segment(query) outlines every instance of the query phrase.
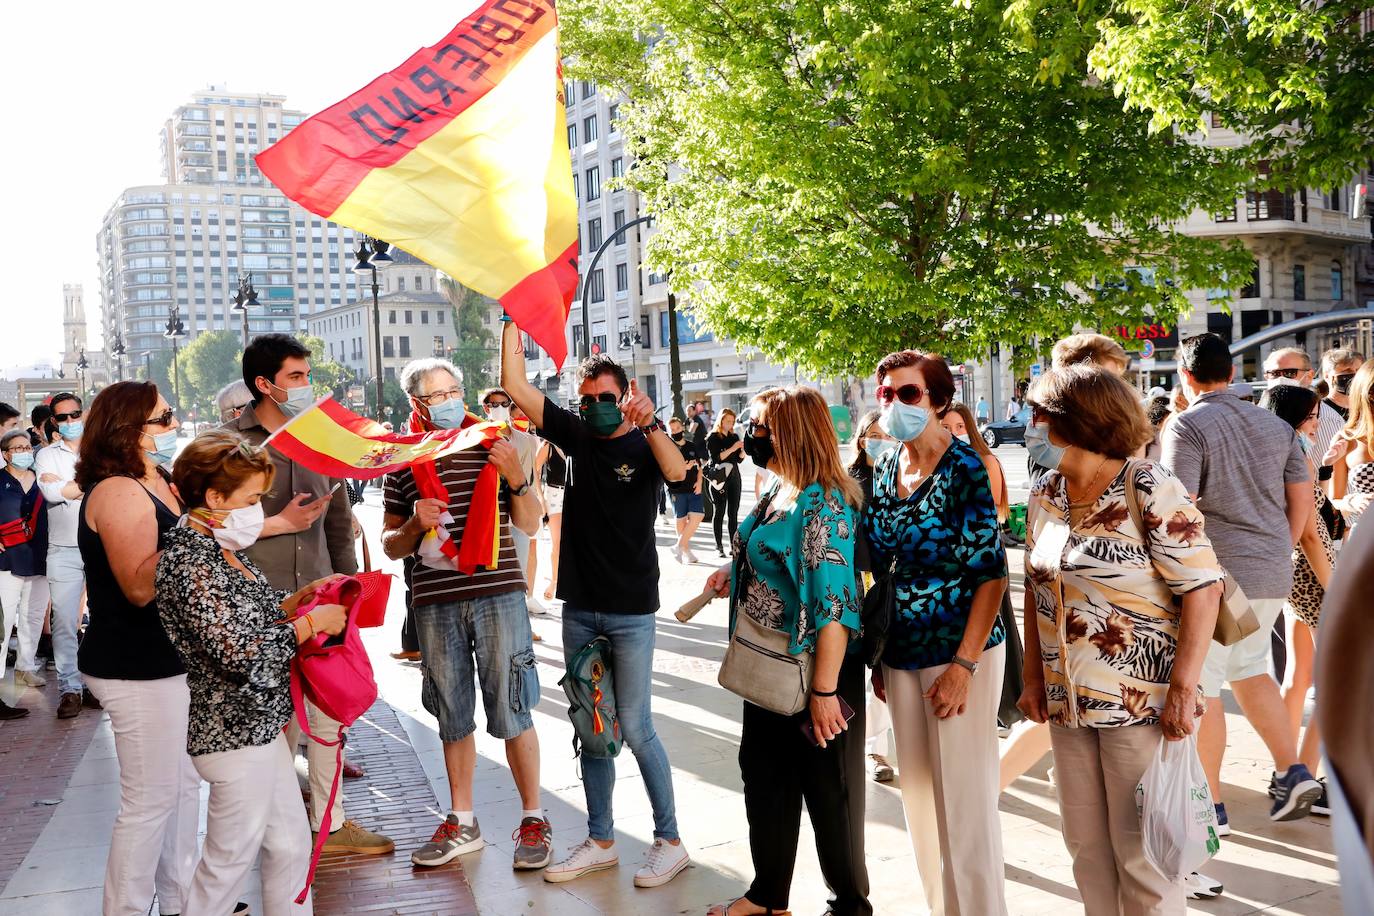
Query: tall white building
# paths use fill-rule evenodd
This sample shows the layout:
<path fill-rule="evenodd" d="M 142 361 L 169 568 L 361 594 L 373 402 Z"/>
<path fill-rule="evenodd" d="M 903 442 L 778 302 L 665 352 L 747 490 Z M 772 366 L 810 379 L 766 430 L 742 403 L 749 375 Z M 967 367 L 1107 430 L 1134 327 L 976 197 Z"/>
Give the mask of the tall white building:
<path fill-rule="evenodd" d="M 177 109 L 162 127 L 160 144 L 165 184 L 127 188 L 108 210 L 96 239 L 101 275 L 102 333 L 108 350 L 118 334 L 126 348 L 125 364 L 137 368 L 149 353 L 172 346 L 164 334 L 173 311 L 189 332 L 182 345 L 208 329 L 240 330 L 242 317 L 231 309 L 241 274 L 250 274 L 261 305 L 249 314 L 249 334 L 303 331 L 308 315 L 344 304 L 358 295 L 352 267 L 355 233 L 306 212 L 276 191 L 257 169 L 252 157 L 305 119 L 305 114 L 285 108 L 283 95 L 231 93 L 211 87 Z"/>

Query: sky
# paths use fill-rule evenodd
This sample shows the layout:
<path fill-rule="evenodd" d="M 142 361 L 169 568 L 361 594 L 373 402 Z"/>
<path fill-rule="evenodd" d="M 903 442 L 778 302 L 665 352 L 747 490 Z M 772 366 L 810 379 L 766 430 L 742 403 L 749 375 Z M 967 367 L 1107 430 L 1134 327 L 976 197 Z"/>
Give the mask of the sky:
<path fill-rule="evenodd" d="M 339 100 L 398 65 L 419 48 L 435 43 L 477 5 L 477 0 L 389 4 L 351 0 L 235 0 L 229 3 L 76 0 L 66 3 L 7 4 L 0 42 L 0 72 L 9 100 L 0 149 L 0 301 L 0 367 L 59 359 L 62 343 L 62 285 L 83 284 L 90 348 L 99 349 L 100 298 L 95 238 L 103 216 L 126 186 L 161 183 L 158 133 L 174 109 L 211 84 L 242 92 L 268 92 L 286 95 L 286 107 L 311 114 Z"/>

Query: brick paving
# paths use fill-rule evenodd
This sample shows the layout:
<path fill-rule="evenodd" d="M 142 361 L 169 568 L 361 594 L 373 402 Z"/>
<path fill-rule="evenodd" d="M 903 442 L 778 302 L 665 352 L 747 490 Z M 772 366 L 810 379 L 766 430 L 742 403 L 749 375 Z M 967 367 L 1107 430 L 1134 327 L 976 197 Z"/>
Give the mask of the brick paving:
<path fill-rule="evenodd" d="M 49 684 L 41 689 L 29 688 L 15 701 L 10 690 L 6 690 L 7 702 L 30 709 L 29 717 L 0 723 L 0 822 L 6 826 L 0 837 L 0 889 L 10 880 L 55 812 L 71 777 L 87 748 L 103 713 L 85 709 L 76 719 L 58 720 L 55 715 L 60 695 L 55 672 L 45 672 Z"/>
<path fill-rule="evenodd" d="M 432 788 L 394 710 L 380 699 L 349 731 L 347 758 L 365 770 L 364 778 L 347 782 L 345 799 L 347 818 L 398 841 L 397 851 L 388 857 L 333 853 L 322 856 L 314 887 L 314 911 L 323 914 L 433 914 L 437 916 L 473 916 L 479 911 L 459 860 L 435 869 L 414 869 L 408 857 L 419 839 L 429 837 L 443 814 L 438 808 Z"/>

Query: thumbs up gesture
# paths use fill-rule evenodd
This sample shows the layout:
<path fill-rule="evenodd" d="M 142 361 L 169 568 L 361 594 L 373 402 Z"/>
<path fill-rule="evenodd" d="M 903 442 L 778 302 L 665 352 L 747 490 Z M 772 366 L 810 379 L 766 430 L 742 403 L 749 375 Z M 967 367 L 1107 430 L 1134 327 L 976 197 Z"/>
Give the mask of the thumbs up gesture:
<path fill-rule="evenodd" d="M 649 397 L 639 391 L 636 379 L 630 379 L 628 391 L 622 404 L 622 413 L 625 419 L 633 425 L 639 427 L 647 426 L 654 422 L 654 405 Z"/>

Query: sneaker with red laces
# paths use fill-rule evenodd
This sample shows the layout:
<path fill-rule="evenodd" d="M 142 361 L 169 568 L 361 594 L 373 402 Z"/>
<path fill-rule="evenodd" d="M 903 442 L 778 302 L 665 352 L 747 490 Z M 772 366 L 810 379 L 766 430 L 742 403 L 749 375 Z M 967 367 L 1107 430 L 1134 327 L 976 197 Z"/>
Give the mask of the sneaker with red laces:
<path fill-rule="evenodd" d="M 550 863 L 552 854 L 552 830 L 547 818 L 525 817 L 512 835 L 512 840 L 516 843 L 513 861 L 513 867 L 518 870 L 535 870 L 545 868 Z"/>
<path fill-rule="evenodd" d="M 471 826 L 462 825 L 456 814 L 449 814 L 436 831 L 430 841 L 416 850 L 411 857 L 413 865 L 424 867 L 436 867 L 446 864 L 458 856 L 481 849 L 484 845 L 479 826 L 475 819 Z"/>

